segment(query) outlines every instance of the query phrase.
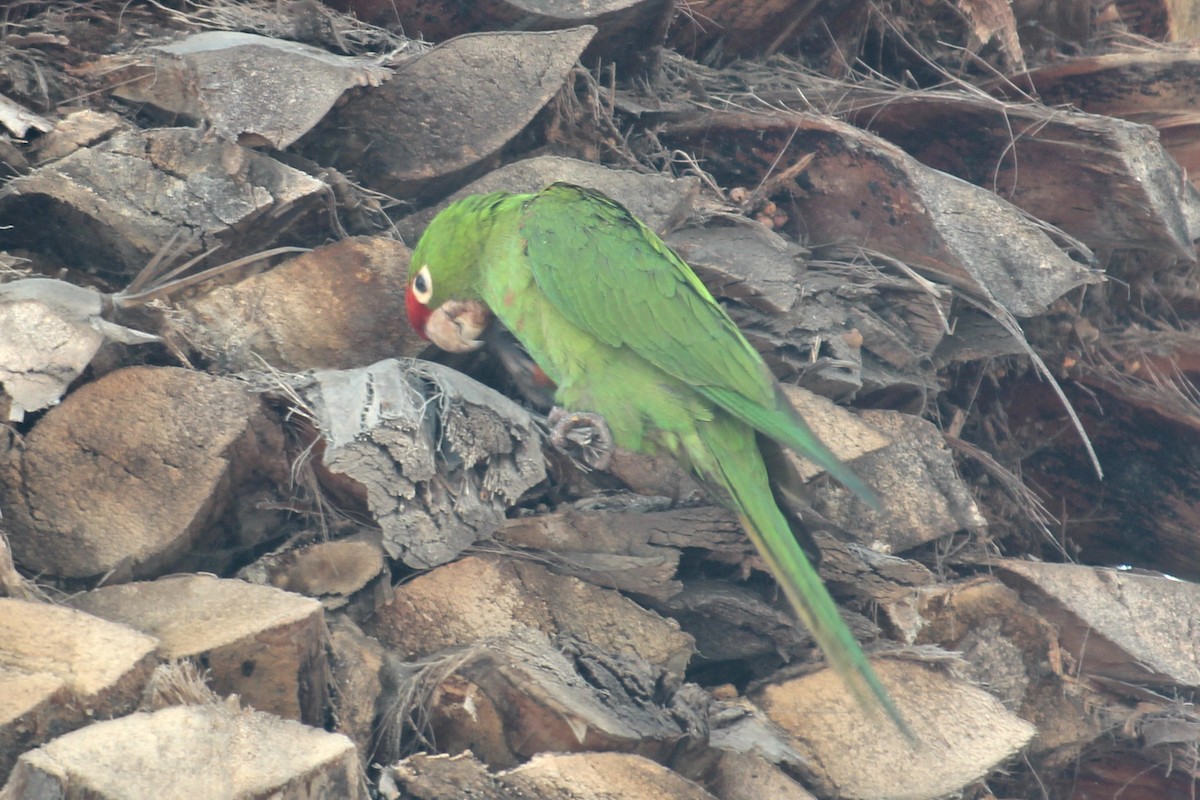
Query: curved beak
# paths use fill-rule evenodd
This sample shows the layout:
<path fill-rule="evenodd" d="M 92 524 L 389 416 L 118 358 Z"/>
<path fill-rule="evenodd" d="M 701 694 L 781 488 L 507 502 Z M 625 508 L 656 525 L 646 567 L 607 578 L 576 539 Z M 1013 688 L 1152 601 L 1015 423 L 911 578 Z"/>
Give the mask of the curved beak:
<path fill-rule="evenodd" d="M 474 351 L 483 345 L 483 341 L 479 338 L 491 321 L 492 315 L 489 309 L 481 302 L 476 299 L 466 301 L 447 301 L 432 312 L 425 324 L 423 332 L 426 337 L 440 348 L 449 352 L 462 353 Z"/>

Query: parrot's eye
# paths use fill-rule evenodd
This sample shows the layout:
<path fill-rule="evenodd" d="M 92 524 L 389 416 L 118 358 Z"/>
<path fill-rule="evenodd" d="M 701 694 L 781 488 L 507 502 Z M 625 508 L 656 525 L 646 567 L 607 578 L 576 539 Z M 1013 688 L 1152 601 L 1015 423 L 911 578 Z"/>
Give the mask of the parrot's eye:
<path fill-rule="evenodd" d="M 424 265 L 417 274 L 413 280 L 412 285 L 412 290 L 414 295 L 419 302 L 427 305 L 431 298 L 433 289 L 432 279 L 430 275 L 428 265 Z"/>

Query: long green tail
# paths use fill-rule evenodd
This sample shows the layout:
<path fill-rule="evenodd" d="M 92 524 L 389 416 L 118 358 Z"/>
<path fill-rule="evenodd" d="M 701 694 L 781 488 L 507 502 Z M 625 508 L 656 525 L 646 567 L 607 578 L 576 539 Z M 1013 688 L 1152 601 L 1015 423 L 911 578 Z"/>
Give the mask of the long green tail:
<path fill-rule="evenodd" d="M 908 739 L 915 741 L 915 736 L 876 675 L 859 644 L 841 617 L 837 607 L 817 572 L 799 546 L 783 514 L 776 504 L 769 487 L 768 476 L 752 431 L 732 421 L 719 419 L 699 426 L 699 437 L 707 453 L 690 453 L 693 465 L 702 476 L 720 488 L 757 550 L 784 591 L 797 615 L 810 632 L 830 665 L 841 678 L 864 709 L 882 711 Z"/>
<path fill-rule="evenodd" d="M 787 398 L 780 387 L 775 385 L 775 407 L 762 406 L 733 391 L 716 387 L 702 387 L 697 390 L 735 417 L 814 463 L 856 494 L 873 509 L 879 510 L 880 504 L 876 494 L 849 467 L 842 463 L 812 431 Z"/>

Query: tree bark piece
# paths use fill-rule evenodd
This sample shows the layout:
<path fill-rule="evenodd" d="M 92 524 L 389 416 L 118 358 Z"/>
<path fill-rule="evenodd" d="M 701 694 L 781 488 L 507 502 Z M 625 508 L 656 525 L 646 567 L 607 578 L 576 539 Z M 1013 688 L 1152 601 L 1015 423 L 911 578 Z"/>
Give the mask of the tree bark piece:
<path fill-rule="evenodd" d="M 836 537 L 823 531 L 814 531 L 813 538 L 822 553 L 820 572 L 827 585 L 835 586 L 844 591 L 882 605 L 911 602 L 914 588 L 933 585 L 938 581 L 933 573 L 921 562 L 881 552 L 873 546 L 866 546 Z"/>
<path fill-rule="evenodd" d="M 1195 260 L 1193 240 L 1200 236 L 1200 197 L 1151 129 L 1119 120 L 1030 106 L 1003 104 L 976 96 L 936 96 L 912 94 L 893 98 L 849 117 L 895 143 L 922 162 L 997 193 L 1006 200 L 1076 237 L 1092 249 L 1139 247 L 1162 253 L 1167 257 Z M 954 137 L 938 136 L 943 131 L 955 131 Z"/>
<path fill-rule="evenodd" d="M 594 40 L 581 57 L 586 64 L 615 62 L 625 76 L 652 62 L 654 53 L 661 43 L 674 12 L 674 3 L 669 0 L 478 0 L 468 4 L 445 0 L 332 0 L 329 5 L 356 13 L 357 18 L 384 26 L 399 25 L 410 34 L 429 41 L 439 41 L 471 32 L 506 30 L 545 31 L 591 25 L 598 29 Z"/>
<path fill-rule="evenodd" d="M 908 387 L 920 398 L 938 390 L 937 375 L 929 366 L 930 356 L 950 335 L 953 294 L 949 286 L 925 280 L 921 285 L 878 264 L 863 270 L 861 255 L 851 246 L 824 247 L 809 263 L 799 281 L 799 300 L 784 314 L 767 318 L 736 305 L 730 307 L 731 316 L 763 353 L 779 378 L 839 401 L 861 393 L 883 391 L 897 396 Z"/>
<path fill-rule="evenodd" d="M 900 553 L 959 530 L 984 531 L 988 526 L 972 495 L 955 468 L 951 454 L 940 432 L 928 421 L 898 412 L 865 410 L 858 415 L 858 423 L 891 442 L 887 447 L 867 454 L 854 462 L 855 471 L 880 495 L 882 510 L 876 513 L 846 489 L 824 492 L 814 498 L 814 509 L 846 530 L 876 532 L 887 540 L 868 542 L 871 546 L 889 553 Z"/>
<path fill-rule="evenodd" d="M 383 701 L 388 696 L 384 687 L 385 677 L 389 677 L 386 667 L 388 655 L 380 643 L 367 635 L 345 616 L 335 615 L 330 620 L 331 676 L 335 690 L 332 695 L 334 730 L 351 738 L 355 743 L 361 763 L 366 768 L 379 756 L 375 744 L 384 712 Z"/>
<path fill-rule="evenodd" d="M 527 126 L 541 108 L 560 90 L 571 68 L 597 30 L 586 26 L 565 31 L 476 34 L 456 38 L 400 65 L 391 81 L 348 100 L 298 144 L 316 161 L 360 176 L 370 188 L 404 199 L 431 199 L 480 175 L 496 154 Z"/>
<path fill-rule="evenodd" d="M 1046 108 L 1038 105 L 1005 103 L 977 95 L 917 92 L 894 95 L 867 92 L 838 100 L 850 109 L 839 115 L 893 142 L 921 162 L 995 192 L 1022 209 L 1077 238 L 1093 249 L 1139 247 L 1190 261 L 1196 258 L 1193 240 L 1200 237 L 1200 194 L 1190 185 L 1153 130 L 1118 119 Z M 1085 106 L 1098 102 L 1085 98 L 1071 98 Z M 1043 98 L 1047 103 L 1064 103 L 1067 98 Z M 953 138 L 937 135 L 944 130 L 955 130 Z"/>
<path fill-rule="evenodd" d="M 990 55 L 989 61 L 998 61 L 1002 72 L 1007 73 L 1024 68 L 1025 60 L 1019 35 L 1020 23 L 1027 20 L 1019 20 L 1015 15 L 1017 3 L 1011 3 L 1006 0 L 956 0 L 952 5 L 952 14 L 959 17 L 965 29 L 964 35 L 966 50 L 973 54 L 978 54 L 986 48 L 998 51 L 998 55 Z M 1082 0 L 1063 0 L 1060 6 L 1083 5 Z"/>
<path fill-rule="evenodd" d="M 817 800 L 812 794 L 778 767 L 760 755 L 747 753 L 724 753 L 717 762 L 705 783 L 713 795 L 720 800 L 796 800 Z"/>
<path fill-rule="evenodd" d="M 1100 389 L 1129 406 L 1130 423 L 1160 417 L 1194 431 L 1200 429 L 1200 406 L 1191 395 L 1192 383 L 1200 372 L 1200 337 L 1187 319 L 1172 324 L 1147 326 L 1134 322 L 1114 321 L 1103 330 L 1096 330 L 1096 339 L 1086 342 L 1059 342 L 1052 352 L 1066 364 L 1074 357 L 1072 377 L 1089 386 Z M 1169 268 L 1152 276 L 1154 291 L 1176 308 L 1186 308 L 1194 301 L 1196 287 L 1187 270 Z M 1113 433 L 1128 439 L 1125 446 L 1142 447 L 1142 431 Z M 1090 322 L 1080 317 L 1072 326 L 1085 333 Z M 1182 473 L 1176 480 L 1186 483 L 1190 477 Z M 1170 440 L 1171 433 L 1162 433 L 1163 438 Z"/>
<path fill-rule="evenodd" d="M 171 316 L 171 323 L 190 343 L 231 370 L 258 370 L 263 366 L 257 356 L 281 370 L 344 369 L 367 365 L 397 355 L 416 355 L 426 345 L 409 327 L 404 302 L 410 250 L 396 241 L 380 237 L 358 237 L 323 246 L 238 282 L 177 303 L 178 311 Z"/>
<path fill-rule="evenodd" d="M 661 138 L 672 146 L 690 150 L 723 178 L 752 185 L 812 154 L 812 158 L 791 189 L 810 243 L 847 243 L 880 252 L 915 268 L 932 279 L 996 303 L 1016 316 L 1036 316 L 1068 290 L 1095 280 L 1086 266 L 1070 259 L 1041 228 L 993 194 L 923 166 L 888 142 L 827 118 L 807 114 L 720 113 L 694 114 L 665 124 Z M 707 143 L 715 137 L 723 139 L 721 150 L 710 150 Z M 1035 273 L 1026 268 L 1031 262 L 1040 265 Z"/>
<path fill-rule="evenodd" d="M 742 663 L 750 676 L 761 679 L 784 663 L 810 654 L 815 644 L 807 630 L 787 611 L 771 602 L 772 598 L 749 586 L 722 581 L 688 580 L 683 590 L 657 607 L 674 618 L 695 639 L 698 664 Z M 855 622 L 864 621 L 861 616 L 843 613 L 843 617 L 857 638 L 879 635 L 878 627 L 864 633 Z"/>
<path fill-rule="evenodd" d="M 91 723 L 94 719 L 123 715 L 135 709 L 155 663 L 156 639 L 128 628 L 78 611 L 46 603 L 0 598 L 0 781 L 7 777 L 18 755 L 58 735 Z"/>
<path fill-rule="evenodd" d="M 321 725 L 328 698 L 328 667 L 325 654 L 326 634 L 322 606 L 318 601 L 268 587 L 198 575 L 188 575 L 103 588 L 74 597 L 71 602 L 76 607 L 106 619 L 125 624 L 159 638 L 159 655 L 165 659 L 194 659 L 210 670 L 213 688 L 222 695 L 237 693 L 247 705 L 290 719 Z"/>
<path fill-rule="evenodd" d="M 844 53 L 857 53 L 867 20 L 867 3 L 803 0 L 692 0 L 670 33 L 669 43 L 675 50 L 703 63 L 758 56 L 784 50 L 791 53 L 799 42 L 810 43 L 823 52 L 827 49 L 842 49 Z M 844 41 L 830 42 L 831 35 L 844 37 Z"/>
<path fill-rule="evenodd" d="M 670 234 L 666 241 L 697 273 L 715 295 L 739 300 L 769 313 L 782 314 L 792 309 L 800 296 L 799 286 L 803 256 L 808 252 L 794 241 L 784 238 L 759 222 L 741 217 L 731 217 L 722 225 L 687 228 Z"/>
<path fill-rule="evenodd" d="M 933 388 L 937 382 L 927 365 L 930 354 L 946 335 L 952 295 L 948 288 L 931 284 L 926 291 L 918 290 L 907 277 L 887 275 L 881 270 L 852 269 L 834 262 L 828 251 L 819 259 L 810 259 L 810 252 L 756 221 L 736 216 L 719 216 L 702 228 L 691 227 L 671 233 L 666 240 L 689 263 L 716 297 L 724 299 L 727 311 L 781 380 L 838 400 L 854 396 L 879 369 L 864 363 L 863 351 L 869 351 L 891 369 L 886 383 L 893 387 L 904 379 Z"/>
<path fill-rule="evenodd" d="M 52 131 L 41 137 L 33 144 L 33 150 L 37 164 L 41 165 L 64 157 L 81 149 L 93 146 L 118 133 L 132 130 L 132 125 L 117 114 L 110 112 L 100 112 L 89 109 L 81 109 L 68 114 L 56 123 Z"/>
<path fill-rule="evenodd" d="M 431 698 L 428 713 L 430 731 L 444 751 L 455 753 L 470 749 L 493 766 L 511 766 L 543 752 L 581 752 L 591 750 L 634 752 L 661 760 L 675 751 L 689 734 L 671 710 L 660 705 L 662 672 L 638 658 L 609 654 L 578 640 L 565 650 L 553 645 L 544 634 L 531 628 L 513 629 L 505 636 L 478 643 L 456 657 L 453 673 L 441 681 Z"/>
<path fill-rule="evenodd" d="M 231 30 L 198 32 L 167 45 L 149 48 L 136 57 L 122 55 L 102 59 L 93 66 L 93 74 L 104 76 L 114 95 L 135 103 L 145 103 L 196 122 L 204 122 L 220 137 L 248 146 L 266 146 L 284 150 L 315 126 L 350 87 L 380 85 L 391 73 L 367 59 L 338 56 L 320 48 Z"/>
<path fill-rule="evenodd" d="M 102 345 L 109 341 L 131 344 L 142 344 L 158 341 L 157 336 L 117 325 L 104 318 L 105 297 L 96 291 L 62 281 L 42 278 L 30 278 L 0 284 L 0 383 L 10 399 L 8 421 L 21 422 L 27 412 L 37 411 L 54 405 L 90 363 Z"/>
<path fill-rule="evenodd" d="M 1059 0 L 1051 4 L 1036 0 L 1015 0 L 1012 4 L 1012 14 L 1017 22 L 1022 44 L 1028 52 L 1041 54 L 1045 51 L 1056 52 L 1072 44 L 1085 48 L 1094 33 L 1096 11 L 1089 0 Z"/>
<path fill-rule="evenodd" d="M 11 449 L 0 463 L 0 492 L 15 558 L 27 569 L 63 577 L 88 577 L 115 571 L 115 579 L 156 575 L 188 554 L 234 504 L 234 487 L 240 497 L 263 492 L 271 495 L 287 476 L 282 433 L 260 402 L 237 381 L 174 368 L 129 367 L 80 388 L 42 418 L 20 447 Z"/>
<path fill-rule="evenodd" d="M 663 766 L 639 755 L 616 753 L 583 753 L 567 754 L 546 753 L 536 756 L 527 763 L 503 773 L 500 780 L 519 794 L 551 800 L 606 800 L 617 797 L 627 800 L 713 800 L 713 795 Z"/>
<path fill-rule="evenodd" d="M 1200 496 L 1200 473 L 1192 469 L 1195 436 L 1200 427 L 1200 418 L 1189 377 L 1166 363 L 1143 370 L 1164 354 L 1162 348 L 1179 346 L 1181 356 L 1191 349 L 1183 342 L 1191 334 L 1176 334 L 1160 329 L 1140 331 L 1140 337 L 1158 352 L 1139 351 L 1137 340 L 1125 339 L 1120 346 L 1131 346 L 1129 366 L 1116 362 L 1102 368 L 1099 359 L 1091 358 L 1093 367 L 1079 370 L 1084 385 L 1102 388 L 1101 392 L 1081 391 L 1072 396 L 1093 439 L 1098 457 L 1107 470 L 1102 489 L 1086 468 L 1085 455 L 1075 448 L 1056 446 L 1061 437 L 1071 435 L 1055 398 L 1040 381 L 1027 377 L 1014 384 L 1005 405 L 1015 446 L 1023 451 L 1021 469 L 1026 480 L 1043 497 L 1053 498 L 1056 517 L 1070 520 L 1068 546 L 1077 548 L 1082 561 L 1093 564 L 1129 564 L 1160 571 L 1190 581 L 1200 581 L 1200 508 L 1193 499 Z M 1104 406 L 1088 406 L 1091 397 L 1100 397 Z"/>
<path fill-rule="evenodd" d="M 6 597 L 21 600 L 37 600 L 42 596 L 41 591 L 32 580 L 26 579 L 16 570 L 8 540 L 4 531 L 0 529 L 0 598 Z"/>
<path fill-rule="evenodd" d="M 809 426 L 841 462 L 851 462 L 884 449 L 889 445 L 889 437 L 853 413 L 810 391 L 792 386 L 784 386 L 783 390 L 789 401 Z M 793 463 L 803 479 L 810 480 L 824 472 L 816 465 L 800 456 L 788 451 Z"/>
<path fill-rule="evenodd" d="M 451 560 L 477 540 L 489 537 L 503 521 L 505 509 L 546 476 L 540 436 L 529 413 L 498 393 L 446 367 L 423 361 L 389 359 L 357 370 L 319 371 L 297 388 L 312 410 L 325 440 L 324 469 L 357 486 L 383 531 L 383 544 L 389 556 L 417 568 L 428 568 Z"/>
<path fill-rule="evenodd" d="M 989 87 L 991 91 L 1008 96 L 1010 92 L 1034 92 L 1046 106 L 1070 104 L 1088 113 L 1109 116 L 1154 126 L 1161 133 L 1163 145 L 1194 182 L 1200 174 L 1200 127 L 1195 119 L 1200 100 L 1200 58 L 1192 49 L 1148 48 L 1135 51 L 1090 56 L 1055 62 L 1013 77 Z"/>
<path fill-rule="evenodd" d="M 495 775 L 469 751 L 458 755 L 417 753 L 383 769 L 379 781 L 379 795 L 386 800 L 446 800 L 469 797 L 473 800 L 510 800 L 510 794 L 505 787 L 497 785 Z"/>
<path fill-rule="evenodd" d="M 221 257 L 228 260 L 255 252 L 279 239 L 285 230 L 302 233 L 301 241 L 320 241 L 323 228 L 314 222 L 325 212 L 322 183 L 265 156 L 228 141 L 208 137 L 194 129 L 168 128 L 120 134 L 94 147 L 79 151 L 8 183 L 0 194 L 0 211 L 11 228 L 0 231 L 0 247 L 27 246 L 57 255 L 63 262 L 120 279 L 141 269 L 182 231 L 195 241 L 186 251 L 197 256 L 202 238 L 207 246 L 222 243 Z"/>
<path fill-rule="evenodd" d="M 1000 570 L 1000 577 L 1019 591 L 1021 597 L 1057 627 L 1062 647 L 1074 656 L 1081 672 L 1133 682 L 1194 687 L 1200 685 L 1200 644 L 1192 637 L 1179 634 L 1194 629 L 1200 616 L 1200 585 L 1162 576 L 1144 575 L 1088 566 L 1002 560 L 992 565 Z"/>
<path fill-rule="evenodd" d="M 367 798 L 353 744 L 346 738 L 260 712 L 223 705 L 172 707 L 151 713 L 140 713 L 91 726 L 62 737 L 23 756 L 0 796 L 7 800 L 37 796 L 86 797 L 101 800 L 140 797 L 170 797 L 197 800 L 250 800 L 268 796 L 285 800 L 333 797 L 355 800 Z"/>
<path fill-rule="evenodd" d="M 54 124 L 52 122 L 24 107 L 4 95 L 0 95 L 0 124 L 17 139 L 25 138 L 31 129 L 43 133 L 53 130 Z"/>
<path fill-rule="evenodd" d="M 1116 0 L 1114 4 L 1122 19 L 1129 27 L 1131 31 L 1141 36 L 1158 41 L 1186 43 L 1200 36 L 1200 14 L 1194 5 L 1184 0 Z"/>
<path fill-rule="evenodd" d="M 922 744 L 914 746 L 883 718 L 866 715 L 831 669 L 764 687 L 751 695 L 772 720 L 789 732 L 810 766 L 820 793 L 850 799 L 919 800 L 951 793 L 980 778 L 1027 743 L 1035 733 L 1033 726 L 1006 711 L 1000 703 L 981 689 L 944 676 L 916 663 L 875 659 L 875 670 Z"/>
<path fill-rule="evenodd" d="M 1058 630 L 995 577 L 980 577 L 949 586 L 929 586 L 919 596 L 919 612 L 924 624 L 917 642 L 933 642 L 945 649 L 960 653 L 965 663 L 962 674 L 982 686 L 1020 716 L 1036 725 L 1039 734 L 1030 746 L 1030 754 L 1054 754 L 1055 759 L 1073 760 L 1084 746 L 1103 733 L 1106 721 L 1094 712 L 1096 698 L 1066 674 L 1074 670 L 1069 658 L 1060 648 Z"/>
<path fill-rule="evenodd" d="M 691 530 L 697 533 L 697 546 L 702 546 L 700 527 L 714 525 L 712 509 L 666 509 L 662 500 L 640 501 L 621 504 L 615 499 L 597 508 L 587 501 L 549 513 L 508 519 L 497 532 L 496 538 L 509 545 L 537 550 L 550 559 L 549 567 L 556 572 L 581 578 L 595 584 L 665 600 L 678 592 L 682 586 L 675 578 L 683 542 Z M 731 529 L 732 518 L 726 518 L 716 522 L 726 535 Z"/>
<path fill-rule="evenodd" d="M 492 773 L 469 753 L 454 756 L 417 754 L 386 768 L 380 780 L 380 795 L 387 800 L 456 800 L 467 797 L 477 800 L 514 800 L 531 796 L 543 800 L 713 800 L 713 796 L 659 764 L 637 755 L 591 752 L 572 754 L 541 754 L 514 769 Z M 779 796 L 779 800 L 793 800 L 786 796 Z"/>
<path fill-rule="evenodd" d="M 691 637 L 681 632 L 676 624 L 642 608 L 616 593 L 569 577 L 557 576 L 540 566 L 517 560 L 497 560 L 469 557 L 416 578 L 396 588 L 394 601 L 378 611 L 367 630 L 408 660 L 520 629 L 535 629 L 548 636 L 576 638 L 606 652 L 639 658 L 666 670 L 677 679 L 681 678 L 694 649 Z M 596 619 L 607 620 L 604 626 L 594 625 Z"/>

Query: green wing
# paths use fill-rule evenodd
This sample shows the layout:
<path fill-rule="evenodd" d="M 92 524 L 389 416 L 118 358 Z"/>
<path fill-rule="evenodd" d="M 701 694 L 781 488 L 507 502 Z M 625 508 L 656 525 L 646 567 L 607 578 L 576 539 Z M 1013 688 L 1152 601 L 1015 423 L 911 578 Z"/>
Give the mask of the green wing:
<path fill-rule="evenodd" d="M 558 182 L 528 200 L 520 226 L 535 280 L 547 297 L 568 320 L 613 347 L 625 346 L 669 374 L 690 385 L 708 399 L 747 424 L 809 458 L 873 505 L 875 495 L 817 439 L 783 395 L 762 359 L 692 271 L 661 239 L 619 204 L 597 192 Z"/>
<path fill-rule="evenodd" d="M 763 362 L 690 268 L 650 230 L 619 204 L 596 192 L 560 182 L 531 198 L 520 226 L 536 280 L 543 292 L 567 318 L 612 347 L 627 346 L 663 370 L 698 388 L 707 386 L 734 390 L 761 404 L 773 403 L 771 378 Z"/>

